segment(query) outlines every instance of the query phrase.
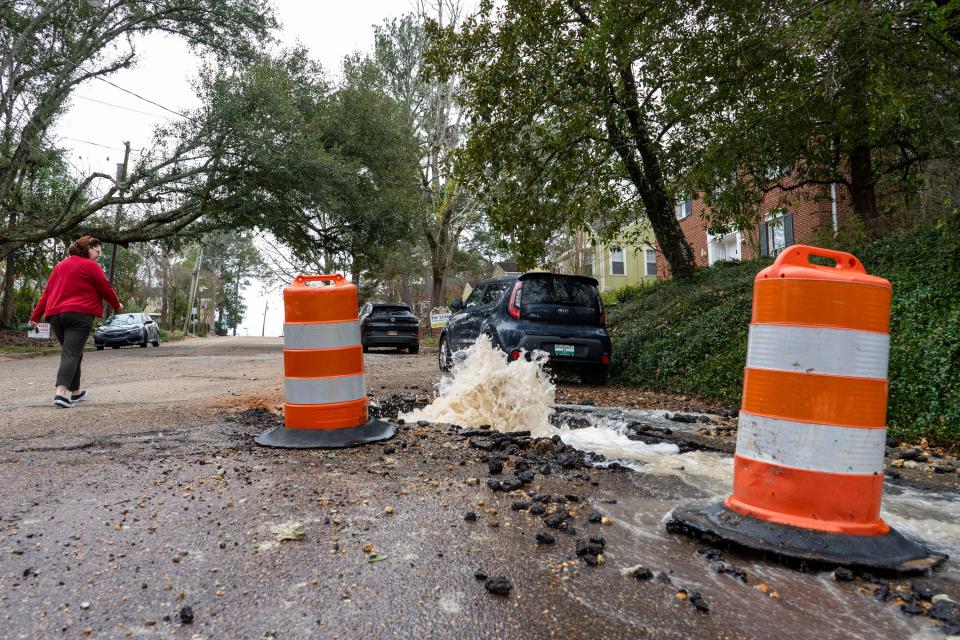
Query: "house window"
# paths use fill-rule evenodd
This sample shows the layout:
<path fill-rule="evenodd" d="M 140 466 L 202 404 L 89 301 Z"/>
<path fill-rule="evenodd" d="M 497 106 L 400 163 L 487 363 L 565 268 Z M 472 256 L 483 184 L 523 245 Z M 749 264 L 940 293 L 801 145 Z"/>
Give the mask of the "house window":
<path fill-rule="evenodd" d="M 645 275 L 648 277 L 656 277 L 657 273 L 656 257 L 656 253 L 655 249 L 647 247 L 648 248 L 644 248 L 645 266 Z"/>
<path fill-rule="evenodd" d="M 792 215 L 783 211 L 775 211 L 767 215 L 764 223 L 760 225 L 760 252 L 762 256 L 776 256 L 786 247 L 794 244 Z"/>
<path fill-rule="evenodd" d="M 692 197 L 683 195 L 677 197 L 677 202 L 675 206 L 675 210 L 677 219 L 681 220 L 692 215 Z"/>
<path fill-rule="evenodd" d="M 610 273 L 613 275 L 626 275 L 626 269 L 625 254 L 623 248 L 619 247 L 612 247 L 610 250 Z"/>

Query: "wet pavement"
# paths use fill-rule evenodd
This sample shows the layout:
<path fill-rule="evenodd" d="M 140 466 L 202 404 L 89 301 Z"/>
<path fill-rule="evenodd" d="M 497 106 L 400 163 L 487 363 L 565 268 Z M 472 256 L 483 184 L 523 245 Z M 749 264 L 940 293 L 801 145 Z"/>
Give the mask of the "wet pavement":
<path fill-rule="evenodd" d="M 954 559 L 928 578 L 836 580 L 829 569 L 801 571 L 736 550 L 706 551 L 703 542 L 666 533 L 662 520 L 677 504 L 718 499 L 729 490 L 730 454 L 693 447 L 678 436 L 680 454 L 639 453 L 607 468 L 583 467 L 581 455 L 555 440 L 474 434 L 445 425 L 404 424 L 391 441 L 337 452 L 259 449 L 251 439 L 275 421 L 280 356 L 277 342 L 166 345 L 157 352 L 119 351 L 90 364 L 91 386 L 104 401 L 60 412 L 46 408 L 42 382 L 54 363 L 49 357 L 17 361 L 18 375 L 0 361 L 0 389 L 17 389 L 0 412 L 0 583 L 0 637 L 5 638 L 545 638 L 944 638 L 945 623 L 929 615 L 938 594 L 960 601 L 960 574 Z M 894 526 L 960 556 L 960 499 L 955 491 L 930 491 L 888 482 L 884 515 Z M 432 358 L 368 353 L 369 391 L 387 415 L 424 401 L 436 376 Z M 161 396 L 167 384 L 178 400 L 137 405 L 124 390 Z M 653 444 L 671 441 L 664 415 L 651 415 Z M 534 476 L 513 491 L 493 491 L 487 481 L 514 484 L 529 470 Z M 120 387 L 122 399 L 107 395 L 106 377 Z"/>

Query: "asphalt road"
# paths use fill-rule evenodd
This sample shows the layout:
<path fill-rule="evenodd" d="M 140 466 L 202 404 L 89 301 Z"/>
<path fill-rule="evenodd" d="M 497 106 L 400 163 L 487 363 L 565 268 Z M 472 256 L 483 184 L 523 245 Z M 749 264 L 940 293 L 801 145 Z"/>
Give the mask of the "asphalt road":
<path fill-rule="evenodd" d="M 726 552 L 726 561 L 747 573 L 743 582 L 697 553 L 703 544 L 664 533 L 660 518 L 679 502 L 713 497 L 721 489 L 671 473 L 632 473 L 577 467 L 538 476 L 524 489 L 552 497 L 545 508 L 570 515 L 571 534 L 551 529 L 527 507 L 512 511 L 512 503 L 531 500 L 525 493 L 491 492 L 486 453 L 443 425 L 404 425 L 390 442 L 341 451 L 280 451 L 256 447 L 251 439 L 274 422 L 282 380 L 280 339 L 221 338 L 86 354 L 83 371 L 92 399 L 68 411 L 50 405 L 56 357 L 0 358 L 0 638 L 553 638 L 942 638 L 941 626 L 926 616 L 905 616 L 895 598 L 876 599 L 877 582 L 835 582 L 828 572 L 798 572 L 762 558 Z M 371 353 L 366 357 L 369 394 L 388 410 L 398 401 L 424 400 L 438 377 L 432 353 Z M 575 540 L 604 536 L 603 564 L 591 566 L 575 554 Z M 488 594 L 476 573 L 508 577 L 514 589 L 507 596 Z M 933 589 L 960 599 L 954 569 L 932 577 Z M 303 539 L 279 541 L 273 527 L 292 520 L 304 525 Z M 640 564 L 664 575 L 643 582 L 620 571 Z M 507 479 L 525 458 L 521 446 L 498 477 Z M 551 532 L 556 544 L 537 544 L 534 535 Z M 692 594 L 700 593 L 709 613 L 690 604 Z M 888 584 L 908 591 L 910 580 Z M 537 448 L 550 454 L 548 441 Z"/>

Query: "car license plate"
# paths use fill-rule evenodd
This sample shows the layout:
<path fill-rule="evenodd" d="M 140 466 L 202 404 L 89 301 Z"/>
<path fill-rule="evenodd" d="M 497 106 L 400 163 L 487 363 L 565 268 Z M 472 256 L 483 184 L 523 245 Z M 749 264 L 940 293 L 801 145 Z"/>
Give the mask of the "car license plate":
<path fill-rule="evenodd" d="M 395 330 L 388 330 L 387 333 L 388 336 L 395 336 L 397 335 L 397 331 Z"/>
<path fill-rule="evenodd" d="M 554 347 L 554 354 L 560 356 L 571 356 L 575 355 L 575 347 L 572 345 L 568 345 L 556 344 Z"/>

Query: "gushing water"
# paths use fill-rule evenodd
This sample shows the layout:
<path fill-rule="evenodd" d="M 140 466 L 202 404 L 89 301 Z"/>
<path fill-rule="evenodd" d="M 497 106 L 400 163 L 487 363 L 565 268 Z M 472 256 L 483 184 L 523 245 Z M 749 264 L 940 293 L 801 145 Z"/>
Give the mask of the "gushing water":
<path fill-rule="evenodd" d="M 524 358 L 508 363 L 505 353 L 492 347 L 490 340 L 482 336 L 465 353 L 465 358 L 455 358 L 454 376 L 442 379 L 437 398 L 427 407 L 399 416 L 408 421 L 417 420 L 452 423 L 467 427 L 489 425 L 502 432 L 529 430 L 536 436 L 552 435 L 555 431 L 550 422 L 555 395 L 555 386 L 543 369 L 547 354 L 535 351 L 529 362 Z"/>

